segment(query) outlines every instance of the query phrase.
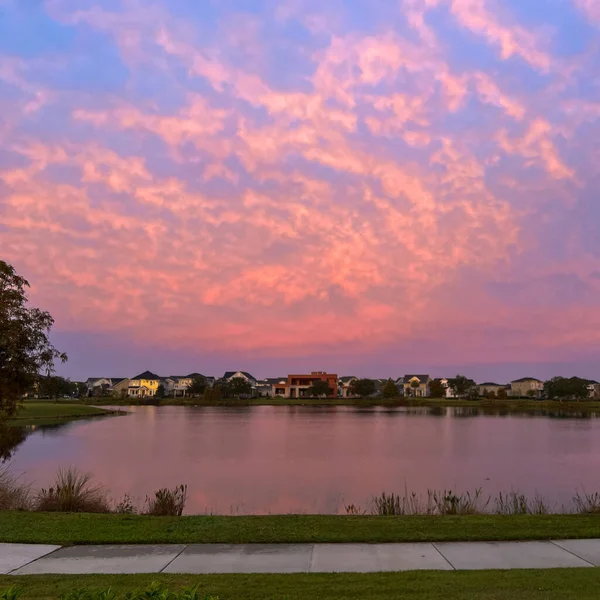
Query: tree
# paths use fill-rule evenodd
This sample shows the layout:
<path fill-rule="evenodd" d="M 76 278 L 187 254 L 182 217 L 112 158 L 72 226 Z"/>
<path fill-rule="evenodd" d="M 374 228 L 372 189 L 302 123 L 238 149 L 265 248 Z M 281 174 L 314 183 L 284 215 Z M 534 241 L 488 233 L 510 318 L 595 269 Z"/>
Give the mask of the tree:
<path fill-rule="evenodd" d="M 499 388 L 497 392 L 497 398 L 500 399 L 506 399 L 507 397 L 507 393 L 506 389 L 502 387 L 503 388 Z"/>
<path fill-rule="evenodd" d="M 398 388 L 393 380 L 390 377 L 385 384 L 382 389 L 382 397 L 389 398 L 398 397 L 399 393 Z"/>
<path fill-rule="evenodd" d="M 161 383 L 160 382 L 155 393 L 155 397 L 158 398 L 164 398 L 166 394 L 164 385 Z"/>
<path fill-rule="evenodd" d="M 38 392 L 40 396 L 55 399 L 61 396 L 74 396 L 78 387 L 69 380 L 59 376 L 51 376 L 40 376 L 38 383 Z"/>
<path fill-rule="evenodd" d="M 417 398 L 417 389 L 421 388 L 420 387 L 420 382 L 416 380 L 412 380 L 410 384 L 411 390 L 412 388 L 413 397 Z"/>
<path fill-rule="evenodd" d="M 248 395 L 251 395 L 252 391 L 251 385 L 245 378 L 241 377 L 234 377 L 229 380 L 228 384 L 229 392 L 232 396 L 237 397 Z"/>
<path fill-rule="evenodd" d="M 27 280 L 17 274 L 13 267 L 4 261 L 0 261 L 0 419 L 11 417 L 16 413 L 23 396 L 38 380 L 39 374 L 52 375 L 56 360 L 67 361 L 67 355 L 60 352 L 50 343 L 49 336 L 54 321 L 50 314 L 37 308 L 28 306 L 28 299 L 26 291 L 29 286 Z"/>
<path fill-rule="evenodd" d="M 430 394 L 429 394 L 431 398 L 441 398 L 445 397 L 446 393 L 446 389 L 440 380 L 436 379 L 430 382 Z"/>
<path fill-rule="evenodd" d="M 328 382 L 324 380 L 315 380 L 312 384 L 307 391 L 309 395 L 314 397 L 327 396 L 333 394 L 333 391 Z"/>
<path fill-rule="evenodd" d="M 497 398 L 498 397 L 495 391 L 493 390 L 489 390 L 487 393 L 487 398 L 491 400 L 493 400 Z"/>
<path fill-rule="evenodd" d="M 470 391 L 475 385 L 474 381 L 462 375 L 458 375 L 453 379 L 452 379 L 450 384 L 454 396 L 458 398 L 463 398 L 468 396 Z"/>
<path fill-rule="evenodd" d="M 526 394 L 529 398 L 533 399 L 536 395 L 536 391 L 532 389 L 529 389 Z"/>
<path fill-rule="evenodd" d="M 188 388 L 188 393 L 193 396 L 198 396 L 202 395 L 207 387 L 206 380 L 202 377 L 195 377 L 192 381 L 191 385 Z"/>
<path fill-rule="evenodd" d="M 355 396 L 363 397 L 367 397 L 372 395 L 376 392 L 376 388 L 374 380 L 369 379 L 354 379 L 351 383 L 349 389 L 350 393 Z"/>
<path fill-rule="evenodd" d="M 588 380 L 575 377 L 568 378 L 560 377 L 555 377 L 544 383 L 544 391 L 548 399 L 569 400 L 582 400 L 589 397 L 589 392 L 588 388 L 589 384 Z"/>
<path fill-rule="evenodd" d="M 77 385 L 77 393 L 80 397 L 84 397 L 88 395 L 88 389 L 86 383 L 80 382 L 79 382 L 75 385 Z"/>
<path fill-rule="evenodd" d="M 205 386 L 203 393 L 203 401 L 206 403 L 211 403 L 212 399 L 212 390 L 209 386 Z"/>
<path fill-rule="evenodd" d="M 219 384 L 215 384 L 212 389 L 211 392 L 211 401 L 216 404 L 220 403 L 222 400 L 222 392 L 221 385 Z"/>

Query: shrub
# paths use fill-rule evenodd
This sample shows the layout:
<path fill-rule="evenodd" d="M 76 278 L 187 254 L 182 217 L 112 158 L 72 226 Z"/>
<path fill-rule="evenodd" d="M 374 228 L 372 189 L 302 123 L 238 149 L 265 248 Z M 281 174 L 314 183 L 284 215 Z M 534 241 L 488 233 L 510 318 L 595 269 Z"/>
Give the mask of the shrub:
<path fill-rule="evenodd" d="M 8 467 L 0 468 L 0 510 L 4 511 L 9 510 L 29 510 L 31 505 L 31 495 L 29 486 L 21 483 L 10 472 Z"/>
<path fill-rule="evenodd" d="M 470 515 L 482 513 L 490 502 L 489 496 L 486 502 L 483 501 L 481 488 L 475 490 L 473 495 L 469 492 L 458 495 L 449 490 L 444 490 L 443 492 L 433 491 L 428 491 L 428 495 L 435 508 L 435 512 L 440 515 Z"/>
<path fill-rule="evenodd" d="M 120 501 L 116 504 L 115 509 L 115 513 L 120 514 L 128 514 L 130 515 L 137 514 L 138 510 L 134 504 L 131 498 L 130 494 L 126 493 Z"/>
<path fill-rule="evenodd" d="M 154 498 L 146 497 L 147 510 L 145 514 L 156 516 L 181 516 L 184 509 L 187 497 L 187 485 L 181 485 L 171 490 L 167 488 L 160 489 L 155 493 Z"/>
<path fill-rule="evenodd" d="M 75 468 L 71 467 L 66 469 L 59 469 L 53 487 L 41 490 L 38 495 L 36 505 L 36 510 L 46 512 L 73 512 L 106 513 L 110 512 L 106 491 L 102 486 L 90 484 L 92 478 L 90 474 L 81 473 Z"/>
<path fill-rule="evenodd" d="M 23 592 L 19 589 L 14 586 L 12 586 L 3 592 L 0 592 L 0 600 L 17 600 L 21 596 Z"/>
<path fill-rule="evenodd" d="M 575 511 L 580 514 L 600 514 L 600 493 L 596 493 L 591 494 L 585 493 L 581 495 L 578 493 L 574 496 L 573 501 L 575 507 Z"/>

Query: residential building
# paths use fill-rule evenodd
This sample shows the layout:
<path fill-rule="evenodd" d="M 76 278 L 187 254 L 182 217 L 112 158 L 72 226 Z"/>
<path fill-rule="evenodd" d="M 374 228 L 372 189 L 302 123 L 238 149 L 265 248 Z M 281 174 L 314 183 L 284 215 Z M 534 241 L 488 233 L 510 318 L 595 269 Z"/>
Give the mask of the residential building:
<path fill-rule="evenodd" d="M 600 383 L 596 381 L 592 380 L 590 380 L 588 384 L 588 390 L 590 399 L 591 398 L 600 398 Z"/>
<path fill-rule="evenodd" d="M 151 397 L 155 395 L 162 378 L 155 374 L 149 371 L 146 371 L 131 379 L 130 378 L 128 389 L 128 395 L 134 397 Z"/>
<path fill-rule="evenodd" d="M 170 376 L 164 379 L 162 382 L 165 389 L 165 395 L 172 397 L 185 397 L 187 391 L 195 379 L 199 378 L 204 379 L 202 375 L 195 373 L 184 376 Z"/>
<path fill-rule="evenodd" d="M 479 391 L 479 396 L 486 396 L 491 393 L 498 395 L 499 391 L 505 389 L 505 384 L 499 384 L 491 382 L 485 382 L 478 385 Z"/>
<path fill-rule="evenodd" d="M 229 381 L 234 378 L 238 377 L 243 379 L 250 383 L 251 387 L 255 388 L 257 384 L 257 379 L 247 372 L 239 371 L 235 372 L 231 371 L 225 373 L 223 377 L 224 381 Z"/>
<path fill-rule="evenodd" d="M 352 383 L 359 378 L 352 376 L 343 376 L 338 379 L 338 395 L 345 398 L 352 396 L 350 390 Z"/>
<path fill-rule="evenodd" d="M 129 382 L 130 381 L 127 377 L 112 385 L 112 394 L 115 396 L 123 396 L 128 394 Z"/>
<path fill-rule="evenodd" d="M 338 385 L 338 376 L 335 374 L 329 374 L 323 371 L 316 371 L 309 374 L 296 374 L 288 375 L 285 390 L 285 397 L 293 398 L 310 397 L 308 390 L 316 381 L 326 381 L 333 392 L 327 396 L 333 398 L 337 397 Z"/>
<path fill-rule="evenodd" d="M 280 377 L 278 378 L 266 378 L 257 382 L 256 387 L 257 394 L 262 397 L 286 396 L 287 377 Z"/>
<path fill-rule="evenodd" d="M 402 388 L 405 396 L 422 397 L 429 397 L 429 384 L 431 380 L 430 376 L 426 374 L 407 374 L 398 380 L 397 385 Z"/>
<path fill-rule="evenodd" d="M 125 379 L 123 378 L 111 378 L 101 377 L 99 378 L 88 378 L 85 383 L 87 387 L 87 395 L 88 397 L 112 395 L 114 386 Z"/>
<path fill-rule="evenodd" d="M 510 382 L 510 395 L 514 397 L 522 397 L 541 398 L 542 396 L 544 387 L 543 382 L 538 379 L 530 377 L 526 377 L 516 380 Z"/>

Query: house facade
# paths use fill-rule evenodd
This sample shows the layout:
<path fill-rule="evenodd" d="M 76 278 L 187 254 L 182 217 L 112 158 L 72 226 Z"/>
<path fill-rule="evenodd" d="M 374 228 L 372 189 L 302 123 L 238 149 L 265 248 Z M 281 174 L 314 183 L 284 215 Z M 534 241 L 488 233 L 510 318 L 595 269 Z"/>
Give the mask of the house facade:
<path fill-rule="evenodd" d="M 338 396 L 345 398 L 351 397 L 352 395 L 350 391 L 352 383 L 358 379 L 353 376 L 343 376 L 338 379 Z"/>
<path fill-rule="evenodd" d="M 248 382 L 252 388 L 256 388 L 257 384 L 257 379 L 247 372 L 238 371 L 236 372 L 230 371 L 225 373 L 222 379 L 228 382 L 235 378 L 241 378 Z"/>
<path fill-rule="evenodd" d="M 161 382 L 161 378 L 157 375 L 149 371 L 146 371 L 129 380 L 128 390 L 127 394 L 131 397 L 135 397 L 139 398 L 144 397 L 153 397 L 156 393 Z"/>
<path fill-rule="evenodd" d="M 114 391 L 114 386 L 125 380 L 122 378 L 110 378 L 103 377 L 99 378 L 88 378 L 85 383 L 87 388 L 87 396 L 90 397 L 111 395 Z"/>
<path fill-rule="evenodd" d="M 588 388 L 589 397 L 592 398 L 600 398 L 600 383 L 596 381 L 593 380 L 588 383 Z"/>
<path fill-rule="evenodd" d="M 514 397 L 524 397 L 541 398 L 543 393 L 544 387 L 543 382 L 538 379 L 530 377 L 526 377 L 516 380 L 510 382 L 510 395 Z"/>
<path fill-rule="evenodd" d="M 123 396 L 127 395 L 130 380 L 127 378 L 121 380 L 117 383 L 113 385 L 112 390 L 112 394 L 115 396 Z"/>
<path fill-rule="evenodd" d="M 500 390 L 504 390 L 506 386 L 503 384 L 499 384 L 492 382 L 485 382 L 478 385 L 479 390 L 479 396 L 486 396 L 491 393 L 498 395 Z"/>
<path fill-rule="evenodd" d="M 257 394 L 262 397 L 266 397 L 285 396 L 286 392 L 287 381 L 287 377 L 280 377 L 278 378 L 267 378 L 257 381 L 256 388 Z"/>
<path fill-rule="evenodd" d="M 408 397 L 429 397 L 429 384 L 431 380 L 430 376 L 426 374 L 407 374 L 397 381 L 398 388 L 403 390 L 403 394 Z"/>
<path fill-rule="evenodd" d="M 285 397 L 292 398 L 311 397 L 307 390 L 317 381 L 326 381 L 333 392 L 326 397 L 333 398 L 337 397 L 338 389 L 338 376 L 335 374 L 329 374 L 323 371 L 318 371 L 307 374 L 294 374 L 288 375 L 285 390 Z"/>

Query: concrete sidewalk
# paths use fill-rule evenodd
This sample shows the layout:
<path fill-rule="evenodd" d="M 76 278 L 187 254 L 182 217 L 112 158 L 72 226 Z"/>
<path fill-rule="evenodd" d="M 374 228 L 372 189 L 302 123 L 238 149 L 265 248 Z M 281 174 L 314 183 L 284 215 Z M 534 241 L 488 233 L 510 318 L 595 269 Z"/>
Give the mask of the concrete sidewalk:
<path fill-rule="evenodd" d="M 200 574 L 217 573 L 284 573 L 367 572 L 424 570 L 449 570 L 590 567 L 600 566 L 600 539 L 578 540 L 515 542 L 485 542 L 386 544 L 263 544 L 123 545 L 85 546 L 64 547 L 42 545 L 0 544 L 0 574 L 24 575 L 35 574 L 89 574 L 184 573 Z"/>

